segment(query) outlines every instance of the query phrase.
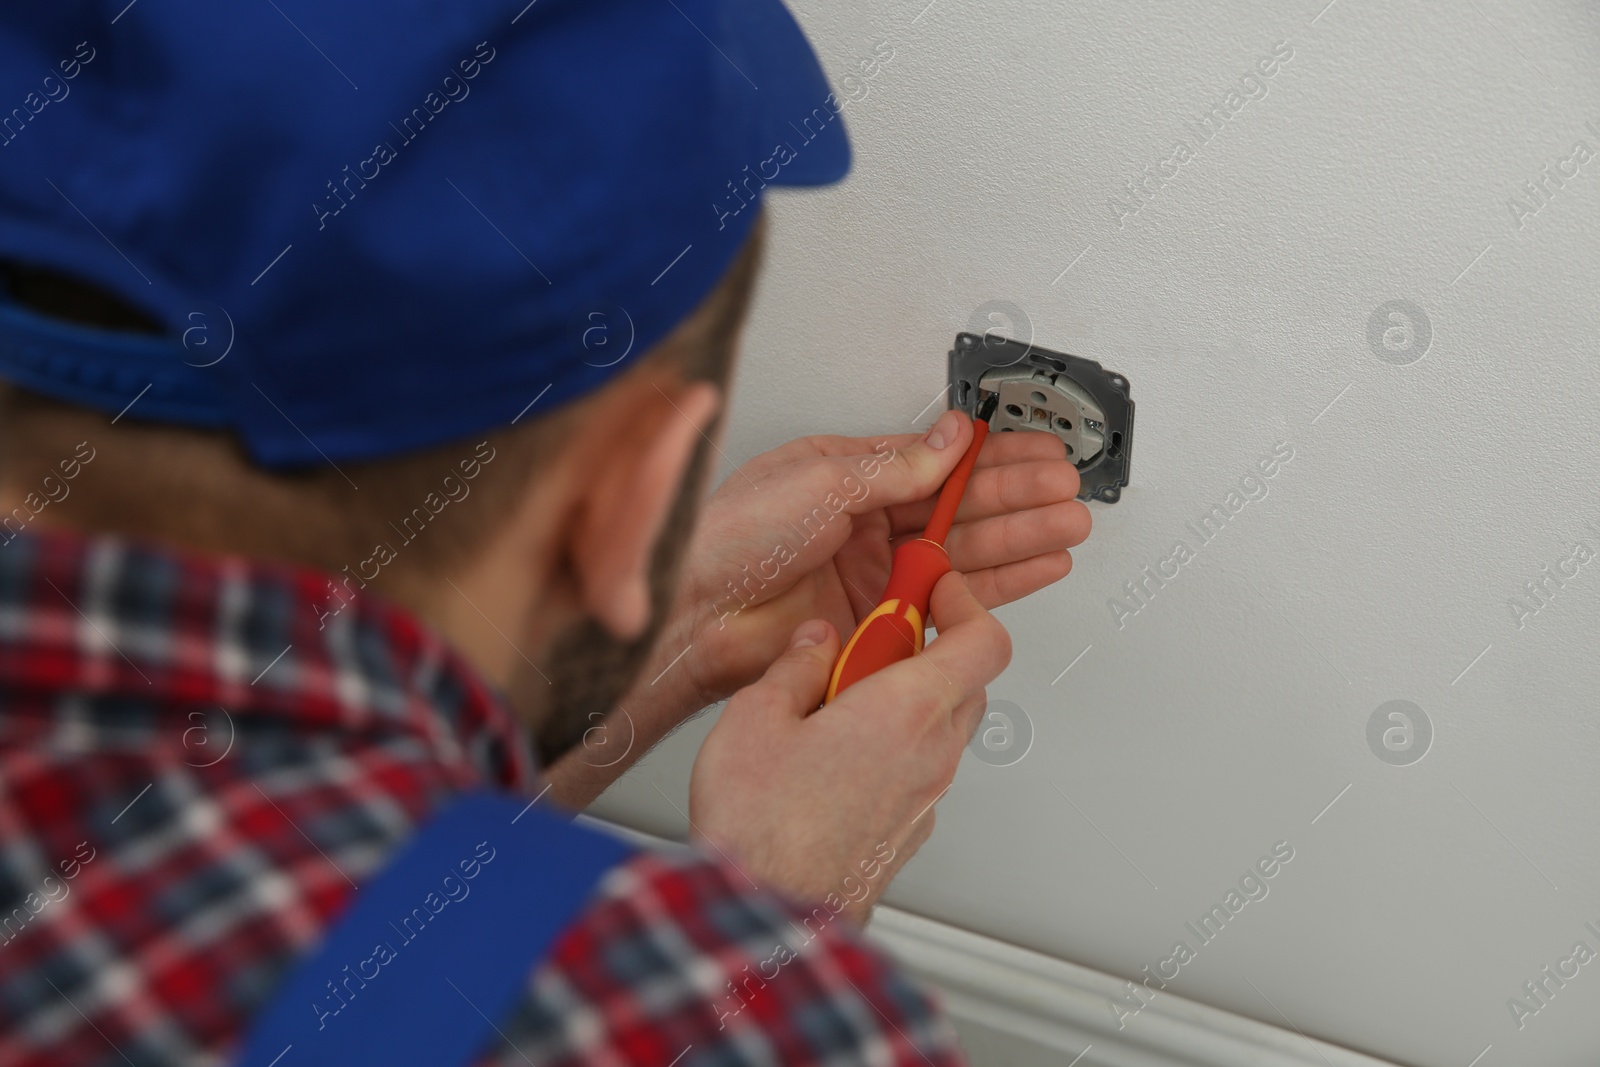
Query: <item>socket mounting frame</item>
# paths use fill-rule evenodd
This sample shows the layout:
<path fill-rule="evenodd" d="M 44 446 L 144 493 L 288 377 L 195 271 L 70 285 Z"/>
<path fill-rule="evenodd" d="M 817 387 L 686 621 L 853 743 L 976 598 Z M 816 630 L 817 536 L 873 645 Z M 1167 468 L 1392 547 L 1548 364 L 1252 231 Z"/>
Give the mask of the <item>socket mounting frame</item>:
<path fill-rule="evenodd" d="M 961 332 L 949 354 L 949 405 L 975 416 L 983 397 L 996 393 L 999 404 L 990 424 L 994 432 L 1050 432 L 1063 441 L 1080 474 L 1079 499 L 1116 503 L 1130 478 L 1134 409 L 1127 377 L 1092 360 L 989 334 Z"/>

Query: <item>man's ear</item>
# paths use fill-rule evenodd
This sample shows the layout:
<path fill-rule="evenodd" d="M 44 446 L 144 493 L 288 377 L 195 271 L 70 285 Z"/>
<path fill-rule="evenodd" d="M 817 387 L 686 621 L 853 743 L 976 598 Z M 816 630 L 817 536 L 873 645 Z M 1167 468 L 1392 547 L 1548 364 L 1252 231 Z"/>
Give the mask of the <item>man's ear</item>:
<path fill-rule="evenodd" d="M 721 399 L 719 388 L 707 381 L 683 382 L 653 377 L 634 382 L 630 402 L 610 408 L 611 416 L 586 436 L 592 444 L 576 455 L 584 497 L 567 545 L 584 609 L 620 640 L 630 640 L 645 632 L 650 616 L 650 571 L 655 544 L 678 497 L 699 444 L 714 421 Z M 629 416 L 617 420 L 618 408 Z"/>

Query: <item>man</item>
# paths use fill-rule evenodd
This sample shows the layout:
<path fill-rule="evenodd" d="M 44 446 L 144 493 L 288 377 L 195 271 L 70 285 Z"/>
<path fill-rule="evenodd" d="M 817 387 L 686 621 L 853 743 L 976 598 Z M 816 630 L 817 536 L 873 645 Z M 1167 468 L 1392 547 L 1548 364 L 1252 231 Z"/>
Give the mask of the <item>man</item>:
<path fill-rule="evenodd" d="M 307 1028 L 273 1063 L 318 1063 L 355 1032 L 416 1047 L 484 1018 L 475 1063 L 951 1063 L 959 1059 L 952 1031 L 928 1000 L 862 941 L 856 926 L 923 839 L 1010 644 L 988 609 L 1060 579 L 1089 529 L 1074 470 L 1048 435 L 1007 435 L 987 446 L 949 545 L 956 570 L 934 590 L 935 641 L 817 710 L 841 640 L 883 587 L 891 544 L 920 530 L 936 490 L 972 438 L 966 417 L 946 412 L 926 434 L 804 438 L 745 463 L 695 516 L 760 255 L 764 185 L 833 182 L 849 165 L 841 118 L 805 40 L 776 0 L 641 3 L 543 0 L 518 11 L 468 1 L 426 12 L 360 3 L 328 11 L 173 3 L 0 16 L 0 90 L 21 101 L 0 154 L 0 713 L 0 1065 L 253 1063 L 281 1009 Z M 726 698 L 690 783 L 694 851 L 628 854 L 578 884 L 568 871 L 599 834 L 564 826 L 547 808 L 583 805 L 685 717 Z M 436 825 L 486 788 L 517 797 L 505 822 L 361 958 L 326 955 Z M 499 941 L 553 916 L 563 886 L 574 902 L 519 970 L 508 1010 L 484 1012 L 467 991 Z M 484 915 L 496 872 L 526 864 L 527 916 Z M 437 1011 L 380 1014 L 369 1007 L 426 984 Z M 445 975 L 412 964 L 438 950 L 460 969 Z"/>

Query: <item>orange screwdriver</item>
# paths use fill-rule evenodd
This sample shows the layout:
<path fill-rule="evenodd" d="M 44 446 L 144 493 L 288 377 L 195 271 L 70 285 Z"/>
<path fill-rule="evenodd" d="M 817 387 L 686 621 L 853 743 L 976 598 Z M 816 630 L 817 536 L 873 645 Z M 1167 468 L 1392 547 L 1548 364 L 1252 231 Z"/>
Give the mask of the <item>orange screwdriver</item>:
<path fill-rule="evenodd" d="M 980 404 L 973 422 L 973 440 L 943 485 L 929 521 L 921 537 L 901 544 L 893 553 L 890 575 L 880 603 L 863 619 L 840 652 L 823 703 L 827 703 L 852 684 L 893 663 L 920 653 L 924 646 L 924 630 L 933 586 L 952 566 L 943 544 L 948 534 L 999 400 L 993 393 Z"/>

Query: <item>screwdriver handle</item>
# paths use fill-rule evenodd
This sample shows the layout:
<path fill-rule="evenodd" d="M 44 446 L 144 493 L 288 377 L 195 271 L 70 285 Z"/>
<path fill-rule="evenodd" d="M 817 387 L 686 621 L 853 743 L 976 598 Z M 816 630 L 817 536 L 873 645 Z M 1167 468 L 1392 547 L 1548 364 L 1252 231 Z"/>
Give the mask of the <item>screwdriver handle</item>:
<path fill-rule="evenodd" d="M 857 626 L 836 663 L 823 703 L 829 702 L 847 687 L 886 666 L 920 653 L 924 646 L 924 634 L 933 586 L 953 567 L 943 546 L 989 429 L 988 419 L 993 415 L 998 398 L 992 394 L 978 406 L 971 443 L 946 480 L 921 538 L 902 543 L 893 553 L 889 578 L 880 604 Z"/>
<path fill-rule="evenodd" d="M 889 580 L 881 602 L 859 625 L 845 645 L 836 663 L 824 700 L 825 704 L 850 685 L 889 665 L 919 653 L 924 645 L 924 632 L 932 590 L 938 579 L 953 568 L 943 545 L 921 538 L 901 544 L 894 552 Z"/>

